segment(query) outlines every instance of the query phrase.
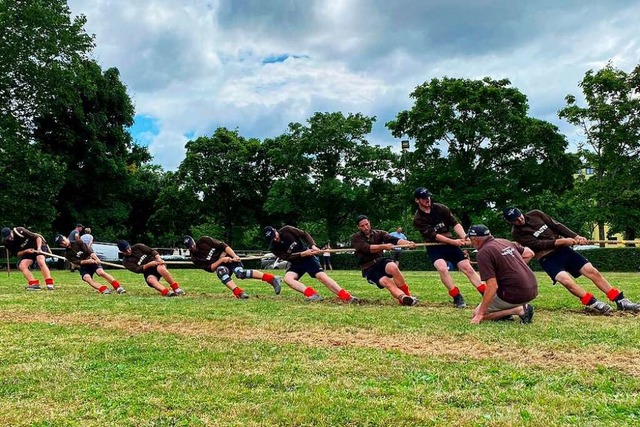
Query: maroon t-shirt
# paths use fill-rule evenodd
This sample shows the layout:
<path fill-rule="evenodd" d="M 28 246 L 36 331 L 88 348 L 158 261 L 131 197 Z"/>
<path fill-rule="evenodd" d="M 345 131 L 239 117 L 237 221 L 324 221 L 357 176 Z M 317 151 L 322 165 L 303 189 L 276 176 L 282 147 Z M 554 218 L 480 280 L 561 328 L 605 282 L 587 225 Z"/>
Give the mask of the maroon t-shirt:
<path fill-rule="evenodd" d="M 537 282 L 534 274 L 522 257 L 524 249 L 520 244 L 503 239 L 497 239 L 490 236 L 478 252 L 477 259 L 480 275 L 483 282 L 494 277 L 497 281 L 497 296 L 506 302 L 514 304 L 526 303 L 534 299 L 537 295 Z"/>

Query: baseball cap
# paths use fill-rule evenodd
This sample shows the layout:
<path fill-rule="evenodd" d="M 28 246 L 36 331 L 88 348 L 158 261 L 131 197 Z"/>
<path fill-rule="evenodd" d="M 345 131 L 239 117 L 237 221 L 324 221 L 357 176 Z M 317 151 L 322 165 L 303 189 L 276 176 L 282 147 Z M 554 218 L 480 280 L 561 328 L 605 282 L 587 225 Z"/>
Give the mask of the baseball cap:
<path fill-rule="evenodd" d="M 84 227 L 81 223 L 77 223 L 76 226 L 76 228 L 81 227 L 79 228 L 84 228 Z"/>
<path fill-rule="evenodd" d="M 276 231 L 277 230 L 273 227 L 271 226 L 266 226 L 263 231 L 265 238 L 268 243 L 271 243 L 275 237 Z"/>
<path fill-rule="evenodd" d="M 467 233 L 468 236 L 473 237 L 485 237 L 491 235 L 490 231 L 486 226 L 482 224 L 477 224 L 479 225 L 472 225 L 469 229 Z"/>
<path fill-rule="evenodd" d="M 431 197 L 431 194 L 427 188 L 423 187 L 419 187 L 415 189 L 414 194 L 414 198 L 423 199 L 425 199 Z"/>
<path fill-rule="evenodd" d="M 192 236 L 187 235 L 183 236 L 182 241 L 183 244 L 186 248 L 190 248 L 195 245 L 195 240 L 191 237 Z"/>
<path fill-rule="evenodd" d="M 125 240 L 118 240 L 117 242 L 117 246 L 120 251 L 123 252 L 130 248 L 130 244 Z"/>
<path fill-rule="evenodd" d="M 1 231 L 1 235 L 3 240 L 7 238 L 10 234 L 11 232 L 10 228 L 6 227 L 3 227 Z"/>
<path fill-rule="evenodd" d="M 62 242 L 64 238 L 65 237 L 61 234 L 56 234 L 56 236 L 54 238 L 54 242 L 56 245 L 60 245 Z"/>
<path fill-rule="evenodd" d="M 356 217 L 356 225 L 358 225 L 362 220 L 369 219 L 367 215 L 361 214 Z"/>
<path fill-rule="evenodd" d="M 503 214 L 505 219 L 510 222 L 513 222 L 519 218 L 522 214 L 522 213 L 518 208 L 512 207 L 508 207 L 504 209 Z"/>

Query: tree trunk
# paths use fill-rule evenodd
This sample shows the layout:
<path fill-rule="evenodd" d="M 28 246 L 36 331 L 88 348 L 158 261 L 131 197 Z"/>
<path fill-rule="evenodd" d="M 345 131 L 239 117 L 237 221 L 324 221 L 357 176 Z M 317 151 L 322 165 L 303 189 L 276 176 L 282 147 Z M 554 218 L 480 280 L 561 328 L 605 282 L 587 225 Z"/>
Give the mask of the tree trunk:
<path fill-rule="evenodd" d="M 598 240 L 604 241 L 606 236 L 605 235 L 605 224 L 603 220 L 598 220 L 597 225 L 598 223 Z M 605 247 L 605 245 L 604 243 L 600 243 L 600 247 Z"/>
<path fill-rule="evenodd" d="M 626 227 L 624 233 L 624 239 L 627 240 L 635 240 L 636 236 L 635 228 L 631 227 Z M 634 247 L 637 245 L 633 244 L 629 244 L 625 246 Z"/>

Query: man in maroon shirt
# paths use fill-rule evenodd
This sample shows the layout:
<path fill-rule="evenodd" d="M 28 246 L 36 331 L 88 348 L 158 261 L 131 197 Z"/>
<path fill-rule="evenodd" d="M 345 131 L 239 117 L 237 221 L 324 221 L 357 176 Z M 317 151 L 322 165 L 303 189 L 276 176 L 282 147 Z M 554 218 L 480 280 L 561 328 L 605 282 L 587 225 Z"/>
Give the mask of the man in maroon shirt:
<path fill-rule="evenodd" d="M 124 267 L 135 273 L 143 274 L 147 285 L 158 291 L 164 296 L 171 297 L 184 295 L 184 291 L 180 288 L 178 283 L 173 278 L 166 266 L 166 262 L 162 259 L 157 251 L 141 243 L 131 245 L 125 240 L 118 240 L 117 247 L 124 255 L 122 262 Z M 160 278 L 164 278 L 170 285 L 171 289 L 167 288 L 160 283 Z"/>
<path fill-rule="evenodd" d="M 591 294 L 587 292 L 572 279 L 583 275 L 593 282 L 601 291 L 605 293 L 609 300 L 616 303 L 617 308 L 622 311 L 640 312 L 640 305 L 625 298 L 623 292 L 613 287 L 593 265 L 584 257 L 572 249 L 573 244 L 587 244 L 587 239 L 574 232 L 564 225 L 540 210 L 533 210 L 524 214 L 518 209 L 514 207 L 505 208 L 503 213 L 506 220 L 512 224 L 512 235 L 517 242 L 524 246 L 531 248 L 535 253 L 535 257 L 554 283 L 559 282 L 570 292 L 579 299 L 589 313 L 609 315 L 612 308 L 607 304 L 598 300 Z"/>
<path fill-rule="evenodd" d="M 355 219 L 359 231 L 351 236 L 351 244 L 359 261 L 363 276 L 370 283 L 381 289 L 386 288 L 401 305 L 413 306 L 419 303 L 418 299 L 412 296 L 407 283 L 397 264 L 391 258 L 382 256 L 384 251 L 393 251 L 398 244 L 416 247 L 414 242 L 395 237 L 383 230 L 372 230 L 369 219 L 366 215 L 360 215 Z"/>
<path fill-rule="evenodd" d="M 244 292 L 240 287 L 236 285 L 232 277 L 233 273 L 238 279 L 258 279 L 270 284 L 273 288 L 276 295 L 279 295 L 281 291 L 281 279 L 270 273 L 264 273 L 258 270 L 250 269 L 245 269 L 240 259 L 231 247 L 226 243 L 207 236 L 202 236 L 196 241 L 190 236 L 183 236 L 183 244 L 190 252 L 190 256 L 191 260 L 195 266 L 211 273 L 215 272 L 220 280 L 233 294 L 237 299 L 248 299 L 249 295 Z"/>
<path fill-rule="evenodd" d="M 47 290 L 54 290 L 54 281 L 47 265 L 45 256 L 39 252 L 48 252 L 49 248 L 44 238 L 39 234 L 33 232 L 23 227 L 10 228 L 6 227 L 1 229 L 2 241 L 7 250 L 15 255 L 19 258 L 18 267 L 28 282 L 27 290 L 34 291 L 41 290 L 40 283 L 29 270 L 35 261 L 37 263 L 44 278 Z"/>
<path fill-rule="evenodd" d="M 485 281 L 486 287 L 481 303 L 474 311 L 471 323 L 476 324 L 486 320 L 503 320 L 517 314 L 521 319 L 522 323 L 531 323 L 533 315 L 533 307 L 530 303 L 537 295 L 538 286 L 535 275 L 526 263 L 535 255 L 532 250 L 504 239 L 497 239 L 492 236 L 489 229 L 483 225 L 472 225 L 467 233 L 474 248 L 478 249 L 477 258 L 481 278 Z"/>
<path fill-rule="evenodd" d="M 415 213 L 413 223 L 415 227 L 421 234 L 426 243 L 441 243 L 441 245 L 427 247 L 427 252 L 443 283 L 457 308 L 462 308 L 466 307 L 463 297 L 448 270 L 448 262 L 453 263 L 462 272 L 466 275 L 468 279 L 481 295 L 484 291 L 486 286 L 481 280 L 460 248 L 466 244 L 467 237 L 462 226 L 453 215 L 446 205 L 431 202 L 431 194 L 425 187 L 418 187 L 414 193 L 414 199 L 418 207 Z M 458 237 L 454 239 L 451 230 L 455 231 Z"/>
<path fill-rule="evenodd" d="M 124 294 L 126 291 L 117 280 L 103 269 L 101 262 L 97 255 L 82 240 L 78 239 L 72 242 L 65 235 L 58 234 L 53 241 L 60 247 L 65 248 L 65 258 L 72 264 L 79 266 L 79 272 L 82 280 L 102 294 L 112 294 L 106 285 L 102 285 L 93 279 L 94 273 L 108 281 L 118 294 Z"/>
<path fill-rule="evenodd" d="M 284 226 L 278 230 L 268 225 L 263 231 L 266 240 L 269 244 L 269 250 L 278 258 L 289 261 L 290 265 L 285 273 L 284 280 L 287 285 L 294 290 L 303 294 L 307 301 L 319 301 L 323 299 L 314 288 L 305 286 L 299 279 L 306 274 L 322 283 L 342 301 L 352 303 L 361 302 L 358 298 L 342 288 L 338 283 L 326 274 L 320 264 L 317 256 L 322 254 L 322 250 L 317 246 L 311 235 L 307 232 L 292 226 Z"/>

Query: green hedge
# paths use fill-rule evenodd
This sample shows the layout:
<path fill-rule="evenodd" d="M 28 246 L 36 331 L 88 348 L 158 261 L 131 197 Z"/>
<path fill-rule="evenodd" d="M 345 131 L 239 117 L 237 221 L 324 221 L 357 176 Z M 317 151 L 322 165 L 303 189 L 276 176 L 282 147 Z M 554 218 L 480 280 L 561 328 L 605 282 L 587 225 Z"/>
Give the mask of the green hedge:
<path fill-rule="evenodd" d="M 640 248 L 600 248 L 578 251 L 585 257 L 597 268 L 601 271 L 634 272 L 640 271 Z M 433 271 L 435 270 L 425 250 L 421 249 L 405 251 L 400 255 L 400 266 L 402 270 L 409 271 Z M 340 253 L 332 255 L 331 260 L 334 269 L 347 270 L 358 269 L 357 260 L 354 254 Z M 530 265 L 534 271 L 541 271 L 539 264 L 535 260 L 530 263 Z M 472 261 L 475 257 L 472 254 Z"/>

